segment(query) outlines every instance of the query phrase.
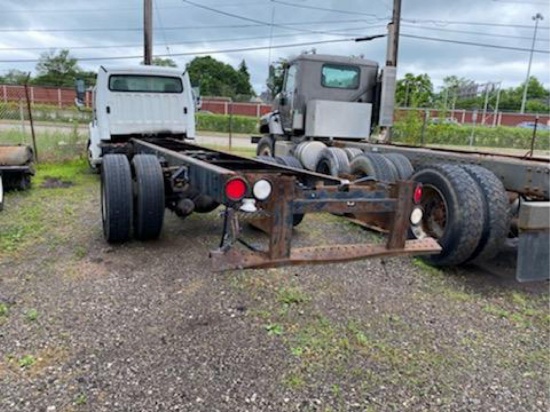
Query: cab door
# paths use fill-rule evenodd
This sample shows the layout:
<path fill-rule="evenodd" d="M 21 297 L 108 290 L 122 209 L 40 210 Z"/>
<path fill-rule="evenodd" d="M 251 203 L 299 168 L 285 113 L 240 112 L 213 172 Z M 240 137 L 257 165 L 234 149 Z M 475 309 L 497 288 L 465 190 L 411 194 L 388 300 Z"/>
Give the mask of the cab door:
<path fill-rule="evenodd" d="M 283 129 L 288 132 L 292 132 L 292 125 L 295 95 L 297 91 L 296 87 L 297 69 L 297 64 L 293 64 L 287 68 L 282 91 L 277 99 L 278 111 L 279 109 Z"/>

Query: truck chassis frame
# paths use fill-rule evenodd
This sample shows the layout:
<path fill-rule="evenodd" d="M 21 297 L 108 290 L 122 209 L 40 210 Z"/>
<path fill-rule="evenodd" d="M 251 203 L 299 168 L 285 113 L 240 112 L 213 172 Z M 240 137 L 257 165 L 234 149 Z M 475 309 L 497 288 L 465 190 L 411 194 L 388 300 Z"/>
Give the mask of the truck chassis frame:
<path fill-rule="evenodd" d="M 374 257 L 408 254 L 420 255 L 440 252 L 440 247 L 434 239 L 407 240 L 410 214 L 413 209 L 414 182 L 398 182 L 394 184 L 385 184 L 377 182 L 352 182 L 303 170 L 282 166 L 255 159 L 250 159 L 169 138 L 157 139 L 134 139 L 130 140 L 125 152 L 128 159 L 141 155 L 154 155 L 160 164 L 164 178 L 165 196 L 165 206 L 172 209 L 177 199 L 179 186 L 190 185 L 198 192 L 225 207 L 222 240 L 219 247 L 210 253 L 215 270 L 276 267 L 280 266 L 348 261 Z M 385 215 L 390 223 L 388 239 L 386 245 L 358 244 L 292 248 L 293 216 L 297 214 L 314 213 L 323 212 L 361 216 Z M 241 178 L 248 182 L 246 198 L 252 199 L 251 188 L 254 183 L 262 179 L 271 183 L 273 190 L 267 200 L 253 200 L 255 213 L 245 213 L 250 223 L 268 234 L 267 248 L 261 250 L 249 245 L 240 238 L 239 216 L 243 214 L 242 202 L 230 200 L 225 192 L 226 184 L 236 178 Z M 237 243 L 244 245 L 246 250 L 234 248 Z"/>

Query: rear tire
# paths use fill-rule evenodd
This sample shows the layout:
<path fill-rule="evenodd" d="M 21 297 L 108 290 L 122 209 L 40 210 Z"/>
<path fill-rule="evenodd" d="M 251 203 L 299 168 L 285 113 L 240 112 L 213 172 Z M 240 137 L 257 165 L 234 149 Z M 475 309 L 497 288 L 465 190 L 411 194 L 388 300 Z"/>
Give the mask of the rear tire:
<path fill-rule="evenodd" d="M 468 260 L 483 261 L 493 258 L 500 250 L 504 241 L 507 237 L 510 227 L 511 216 L 508 197 L 505 189 L 501 181 L 490 171 L 482 167 L 473 165 L 462 165 L 461 168 L 467 172 L 476 182 L 483 195 L 484 206 L 485 211 L 484 218 L 482 235 L 479 244 Z"/>
<path fill-rule="evenodd" d="M 264 136 L 258 141 L 256 153 L 259 156 L 266 156 L 273 157 L 274 155 L 274 142 L 272 138 L 268 136 Z"/>
<path fill-rule="evenodd" d="M 155 155 L 139 154 L 134 157 L 133 162 L 133 167 L 135 174 L 134 217 L 134 234 L 137 239 L 142 240 L 149 240 L 158 238 L 162 229 L 163 223 L 165 204 L 164 183 L 163 173 L 158 159 Z"/>
<path fill-rule="evenodd" d="M 104 156 L 103 160 L 101 180 L 101 198 L 103 231 L 105 239 L 110 243 L 121 243 L 129 240 L 131 232 L 133 208 L 132 187 L 132 180 L 130 166 L 129 162 L 126 156 L 118 154 L 111 154 Z"/>
<path fill-rule="evenodd" d="M 481 191 L 476 183 L 469 174 L 458 166 L 443 164 L 436 164 L 420 170 L 412 176 L 412 180 L 423 184 L 423 194 L 421 202 L 424 212 L 424 217 L 419 225 L 411 227 L 411 231 L 416 238 L 432 237 L 437 239 L 442 248 L 441 254 L 424 257 L 427 262 L 437 266 L 447 266 L 458 265 L 466 262 L 474 252 L 481 238 L 483 226 L 484 204 Z"/>
<path fill-rule="evenodd" d="M 2 176 L 0 173 L 0 211 L 2 211 L 4 207 L 4 192 Z"/>
<path fill-rule="evenodd" d="M 294 168 L 303 170 L 304 169 L 302 165 L 298 159 L 293 156 L 277 156 L 276 158 L 282 165 Z M 293 214 L 293 227 L 298 226 L 302 221 L 304 217 L 303 213 L 298 214 Z"/>

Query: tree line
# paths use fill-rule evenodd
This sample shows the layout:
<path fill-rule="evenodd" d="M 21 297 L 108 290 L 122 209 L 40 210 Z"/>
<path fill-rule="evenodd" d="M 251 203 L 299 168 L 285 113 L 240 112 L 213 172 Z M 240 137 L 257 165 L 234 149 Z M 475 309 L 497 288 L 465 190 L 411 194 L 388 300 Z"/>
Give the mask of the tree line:
<path fill-rule="evenodd" d="M 498 102 L 498 109 L 505 111 L 520 111 L 521 104 L 525 83 L 518 86 L 498 90 L 492 83 L 485 89 L 476 85 L 473 80 L 451 76 L 444 78 L 441 90 L 436 93 L 431 79 L 428 74 L 418 74 L 408 73 L 396 83 L 396 102 L 399 107 L 481 110 L 487 106 L 487 110 L 494 110 Z M 250 74 L 244 59 L 237 68 L 208 56 L 194 58 L 187 66 L 192 85 L 200 88 L 200 95 L 227 97 L 237 101 L 246 101 L 253 97 L 255 93 L 250 81 Z M 29 79 L 30 84 L 44 86 L 73 87 L 76 78 L 83 79 L 89 87 L 95 84 L 95 72 L 82 70 L 78 64 L 78 60 L 70 55 L 69 50 L 63 49 L 58 52 L 54 50 L 42 54 L 36 66 L 36 75 Z M 528 84 L 526 112 L 550 112 L 550 92 L 536 77 L 531 76 Z M 280 60 L 269 67 L 265 98 L 270 100 L 282 89 L 285 60 Z M 13 68 L 0 78 L 0 84 L 25 84 L 28 74 Z M 173 67 L 177 66 L 173 59 L 154 57 L 153 65 Z"/>
<path fill-rule="evenodd" d="M 199 88 L 201 95 L 228 97 L 237 101 L 245 101 L 256 95 L 250 82 L 250 75 L 245 60 L 242 60 L 237 68 L 219 61 L 209 56 L 194 58 L 186 67 L 189 73 L 192 85 Z M 95 86 L 96 72 L 82 70 L 77 59 L 71 56 L 69 50 L 63 49 L 58 52 L 54 50 L 42 54 L 35 68 L 36 75 L 28 78 L 29 74 L 20 70 L 14 69 L 8 71 L 4 76 L 0 76 L 0 84 L 17 85 L 24 85 L 27 81 L 33 85 L 60 87 L 74 87 L 76 78 L 84 80 L 87 86 Z M 178 67 L 173 59 L 155 57 L 152 62 L 153 65 L 169 67 Z"/>
<path fill-rule="evenodd" d="M 428 74 L 416 75 L 408 72 L 403 78 L 398 80 L 396 87 L 396 105 L 403 107 L 451 109 L 482 110 L 487 106 L 487 110 L 494 110 L 498 104 L 498 111 L 520 111 L 525 82 L 516 87 L 502 88 L 496 83 L 488 83 L 484 85 L 478 85 L 472 80 L 455 76 L 448 76 L 443 79 L 443 85 L 439 93 L 435 93 L 432 81 Z M 550 91 L 535 76 L 531 76 L 528 82 L 526 111 L 531 113 L 546 112 L 550 111 Z"/>

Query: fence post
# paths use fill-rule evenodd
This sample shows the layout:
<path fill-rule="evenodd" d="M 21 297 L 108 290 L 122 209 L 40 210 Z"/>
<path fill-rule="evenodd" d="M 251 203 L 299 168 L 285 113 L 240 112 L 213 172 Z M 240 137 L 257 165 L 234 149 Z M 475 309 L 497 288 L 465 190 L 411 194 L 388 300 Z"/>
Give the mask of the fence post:
<path fill-rule="evenodd" d="M 58 94 L 57 92 L 58 98 L 58 107 L 60 108 L 62 107 L 61 92 L 61 88 L 58 88 L 57 90 Z"/>
<path fill-rule="evenodd" d="M 24 87 L 26 100 L 30 125 L 33 144 L 34 154 L 36 162 L 39 163 L 38 153 L 37 148 L 36 139 L 33 120 L 31 106 L 31 98 L 29 95 L 29 90 L 28 83 L 30 79 L 31 73 L 29 72 L 27 76 L 26 81 Z M 31 86 L 31 95 L 32 97 L 32 88 Z"/>
<path fill-rule="evenodd" d="M 31 86 L 30 89 L 30 103 L 34 105 L 34 87 Z M 25 89 L 27 90 L 28 85 L 25 85 Z"/>
<path fill-rule="evenodd" d="M 261 117 L 261 105 L 262 104 L 258 103 L 256 105 L 256 117 L 259 118 Z"/>
<path fill-rule="evenodd" d="M 232 131 L 233 113 L 233 102 L 230 102 L 229 107 L 230 107 L 229 116 L 229 149 L 231 152 L 232 146 Z M 226 103 L 226 108 L 227 106 L 227 101 Z"/>
<path fill-rule="evenodd" d="M 224 115 L 228 115 L 228 103 L 226 100 L 224 103 Z"/>
<path fill-rule="evenodd" d="M 3 85 L 3 99 L 4 103 L 7 103 L 7 90 L 6 85 Z"/>
<path fill-rule="evenodd" d="M 21 131 L 24 135 L 25 133 L 25 124 L 23 104 L 23 100 L 21 98 L 19 101 L 19 112 L 21 124 Z"/>

